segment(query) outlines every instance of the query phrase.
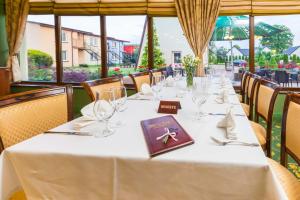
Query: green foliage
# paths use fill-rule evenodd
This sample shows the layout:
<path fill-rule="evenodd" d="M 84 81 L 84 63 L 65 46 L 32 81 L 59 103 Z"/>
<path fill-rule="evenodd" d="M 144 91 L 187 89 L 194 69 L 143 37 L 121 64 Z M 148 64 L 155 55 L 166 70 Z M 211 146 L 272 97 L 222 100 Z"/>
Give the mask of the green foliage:
<path fill-rule="evenodd" d="M 283 56 L 283 60 L 286 65 L 289 61 L 288 55 L 284 54 Z"/>
<path fill-rule="evenodd" d="M 258 64 L 260 67 L 264 67 L 266 63 L 265 57 L 262 55 L 261 55 L 258 60 Z"/>
<path fill-rule="evenodd" d="M 281 53 L 286 49 L 293 45 L 294 36 L 291 31 L 287 26 L 283 25 L 275 25 L 273 26 L 282 30 L 282 31 L 276 34 L 272 35 L 268 37 L 263 37 L 260 42 L 263 47 L 267 47 L 271 49 L 276 51 L 276 53 Z"/>
<path fill-rule="evenodd" d="M 272 57 L 269 63 L 269 66 L 273 68 L 277 67 L 278 65 L 276 61 L 275 57 Z"/>
<path fill-rule="evenodd" d="M 29 65 L 33 67 L 48 67 L 52 66 L 53 62 L 53 61 L 52 57 L 48 54 L 39 50 L 29 49 L 28 51 L 28 55 Z"/>
<path fill-rule="evenodd" d="M 297 63 L 300 63 L 300 57 L 298 55 L 297 58 Z"/>
<path fill-rule="evenodd" d="M 79 68 L 80 67 L 86 68 L 90 66 L 87 64 L 79 64 Z"/>
<path fill-rule="evenodd" d="M 291 56 L 291 60 L 296 63 L 297 61 L 297 56 L 298 55 L 294 54 Z"/>
<path fill-rule="evenodd" d="M 154 25 L 153 34 L 153 42 L 154 50 L 153 48 L 154 54 L 154 67 L 160 67 L 164 65 L 165 65 L 165 59 L 163 58 L 163 54 L 160 49 L 160 46 L 158 37 L 157 32 L 155 27 Z M 142 66 L 148 66 L 148 43 L 146 43 L 142 57 L 142 61 L 141 62 Z"/>

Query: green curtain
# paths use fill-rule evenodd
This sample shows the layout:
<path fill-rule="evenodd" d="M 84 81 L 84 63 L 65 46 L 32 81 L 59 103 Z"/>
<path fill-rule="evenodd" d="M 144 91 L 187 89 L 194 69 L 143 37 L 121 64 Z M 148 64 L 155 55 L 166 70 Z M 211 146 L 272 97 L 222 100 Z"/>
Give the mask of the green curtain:
<path fill-rule="evenodd" d="M 0 67 L 5 67 L 6 65 L 8 54 L 8 47 L 6 34 L 5 21 L 4 3 L 4 0 L 0 0 Z"/>

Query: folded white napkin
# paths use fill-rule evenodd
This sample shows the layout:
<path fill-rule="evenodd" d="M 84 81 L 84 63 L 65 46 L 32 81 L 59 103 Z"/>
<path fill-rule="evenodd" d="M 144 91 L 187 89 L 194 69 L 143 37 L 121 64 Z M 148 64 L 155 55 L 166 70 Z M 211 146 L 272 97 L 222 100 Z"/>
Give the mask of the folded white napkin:
<path fill-rule="evenodd" d="M 143 83 L 141 87 L 141 91 L 140 94 L 145 95 L 147 95 L 152 96 L 153 94 L 153 92 L 149 84 Z"/>
<path fill-rule="evenodd" d="M 226 130 L 226 138 L 231 140 L 235 140 L 237 139 L 237 135 L 235 131 L 236 124 L 232 108 L 230 108 L 226 115 L 222 120 L 218 122 L 217 127 L 221 128 L 225 128 Z"/>
<path fill-rule="evenodd" d="M 74 130 L 79 131 L 80 131 L 80 129 L 89 125 L 95 122 L 96 120 L 96 118 L 93 111 L 94 102 L 92 103 L 87 105 L 81 109 L 82 118 L 81 116 L 79 120 L 78 118 L 78 121 L 74 122 L 73 127 Z"/>
<path fill-rule="evenodd" d="M 173 87 L 175 84 L 174 78 L 171 76 L 170 76 L 166 78 L 166 86 L 169 87 Z"/>
<path fill-rule="evenodd" d="M 97 119 L 94 113 L 94 102 L 90 104 L 89 104 L 81 109 L 81 111 L 82 117 L 77 121 L 73 124 L 73 129 L 77 131 L 78 131 L 82 128 L 87 126 L 95 122 Z M 99 112 L 103 111 L 105 112 L 110 110 L 108 109 L 113 109 L 111 105 L 108 102 L 104 100 L 100 100 L 98 105 L 100 109 L 98 110 Z"/>
<path fill-rule="evenodd" d="M 216 102 L 220 104 L 227 103 L 229 102 L 228 91 L 224 89 L 225 90 L 222 90 L 220 94 L 219 94 L 215 100 Z"/>

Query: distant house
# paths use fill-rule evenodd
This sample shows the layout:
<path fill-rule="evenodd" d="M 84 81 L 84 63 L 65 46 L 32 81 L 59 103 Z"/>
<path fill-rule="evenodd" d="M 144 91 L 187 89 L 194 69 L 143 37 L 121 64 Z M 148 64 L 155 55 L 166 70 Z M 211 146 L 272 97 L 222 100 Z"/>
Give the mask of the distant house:
<path fill-rule="evenodd" d="M 232 49 L 232 53 L 231 55 L 231 50 L 229 50 L 226 54 L 227 57 L 230 57 L 232 55 L 235 57 L 243 56 L 245 57 L 249 57 L 249 49 L 246 49 L 238 48 L 234 46 Z M 263 49 L 255 48 L 255 53 L 259 52 L 258 51 L 268 52 L 272 51 L 269 48 L 265 47 Z"/>
<path fill-rule="evenodd" d="M 62 27 L 61 37 L 62 45 L 62 55 L 63 67 L 69 67 L 78 66 L 83 64 L 92 65 L 99 65 L 101 62 L 101 54 L 100 35 L 85 31 L 64 27 Z M 42 51 L 50 55 L 53 59 L 55 64 L 56 57 L 55 50 L 55 33 L 53 25 L 28 21 L 27 26 L 23 44 L 23 48 L 28 49 L 34 49 Z M 122 64 L 123 60 L 124 48 L 124 44 L 128 42 L 128 41 L 118 39 L 111 37 L 107 37 L 107 49 L 108 64 Z"/>
<path fill-rule="evenodd" d="M 284 51 L 283 50 L 283 54 L 290 56 L 289 57 L 293 55 L 295 55 L 299 57 L 300 57 L 300 46 L 293 46 L 295 47 L 291 47 Z"/>

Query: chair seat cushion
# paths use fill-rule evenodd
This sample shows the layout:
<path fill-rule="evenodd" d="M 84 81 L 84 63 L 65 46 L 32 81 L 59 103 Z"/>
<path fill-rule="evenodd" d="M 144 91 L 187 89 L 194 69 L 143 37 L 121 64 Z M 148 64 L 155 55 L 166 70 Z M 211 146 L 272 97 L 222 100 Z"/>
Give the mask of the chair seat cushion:
<path fill-rule="evenodd" d="M 266 143 L 266 131 L 264 127 L 258 123 L 251 121 L 250 122 L 250 123 L 254 131 L 259 142 L 263 149 L 265 149 Z"/>
<path fill-rule="evenodd" d="M 273 171 L 274 171 L 282 186 L 286 194 L 290 200 L 299 200 L 300 198 L 300 183 L 296 177 L 291 173 L 288 170 L 288 169 L 284 167 L 277 162 L 269 158 L 268 157 L 268 161 L 269 165 Z"/>
<path fill-rule="evenodd" d="M 240 102 L 242 102 L 242 95 L 238 94 L 237 95 L 237 96 Z"/>
<path fill-rule="evenodd" d="M 250 106 L 246 104 L 242 103 L 241 104 L 241 105 L 247 117 L 251 116 L 250 115 Z"/>
<path fill-rule="evenodd" d="M 16 192 L 8 199 L 11 200 L 27 200 L 27 199 L 23 190 L 20 190 Z"/>

